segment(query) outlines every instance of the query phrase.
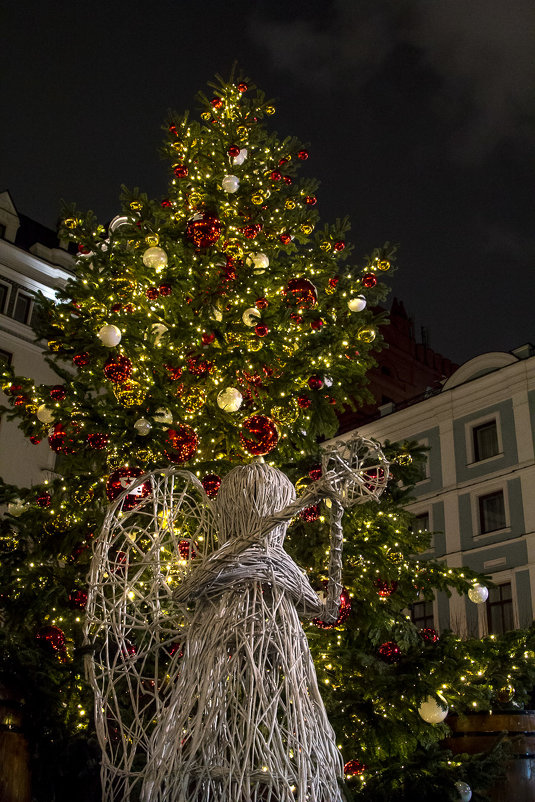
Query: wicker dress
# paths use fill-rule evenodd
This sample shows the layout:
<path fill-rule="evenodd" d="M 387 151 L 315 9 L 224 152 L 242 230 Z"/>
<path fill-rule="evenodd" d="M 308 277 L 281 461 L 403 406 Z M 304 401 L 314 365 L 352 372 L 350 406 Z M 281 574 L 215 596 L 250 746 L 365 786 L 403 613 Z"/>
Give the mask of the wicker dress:
<path fill-rule="evenodd" d="M 143 802 L 291 802 L 341 802 L 338 780 L 343 775 L 342 760 L 319 692 L 313 661 L 298 615 L 319 613 L 321 603 L 304 575 L 282 548 L 287 523 L 279 524 L 257 542 L 238 548 L 250 532 L 257 531 L 262 520 L 286 507 L 295 497 L 295 490 L 284 474 L 264 464 L 257 463 L 232 470 L 223 481 L 216 503 L 220 548 L 191 573 L 179 590 L 176 600 L 193 608 L 173 689 L 152 735 L 142 794 Z"/>

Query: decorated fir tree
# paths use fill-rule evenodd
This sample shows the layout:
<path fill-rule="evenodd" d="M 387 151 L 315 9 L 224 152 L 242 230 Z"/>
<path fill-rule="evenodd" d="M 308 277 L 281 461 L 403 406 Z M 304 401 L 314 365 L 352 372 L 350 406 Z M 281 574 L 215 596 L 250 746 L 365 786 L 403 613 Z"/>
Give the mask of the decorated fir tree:
<path fill-rule="evenodd" d="M 10 508 L 3 524 L 2 603 L 6 624 L 2 637 L 2 672 L 12 683 L 17 675 L 30 708 L 40 712 L 30 736 L 34 748 L 36 791 L 46 800 L 80 786 L 81 764 L 88 773 L 87 745 L 92 733 L 91 697 L 83 678 L 83 626 L 89 564 L 108 506 L 144 474 L 174 465 L 195 472 L 210 499 L 216 497 L 223 475 L 259 457 L 283 470 L 304 494 L 321 478 L 320 443 L 335 435 L 343 408 L 367 400 L 365 378 L 381 339 L 379 305 L 388 292 L 382 280 L 392 269 L 394 253 L 388 245 L 358 260 L 348 240 L 348 220 L 320 226 L 315 181 L 299 175 L 310 154 L 295 138 L 279 139 L 266 125 L 275 107 L 247 81 L 216 82 L 210 97 L 201 96 L 200 121 L 174 115 L 166 128 L 164 151 L 171 165 L 167 197 L 156 202 L 138 191 L 123 193 L 121 213 L 107 227 L 71 208 L 64 216 L 62 233 L 79 247 L 73 277 L 55 303 L 41 297 L 36 333 L 58 378 L 54 386 L 40 386 L 6 369 L 3 385 L 11 411 L 32 443 L 45 439 L 58 455 L 55 476 L 34 489 L 3 488 Z M 344 518 L 344 583 L 339 618 L 335 623 L 310 622 L 307 630 L 328 712 L 346 761 L 347 792 L 368 800 L 423 798 L 461 799 L 458 783 L 476 776 L 471 765 L 434 748 L 447 731 L 439 692 L 452 709 L 486 708 L 501 693 L 523 702 L 532 677 L 530 633 L 517 633 L 502 642 L 462 642 L 456 636 L 416 630 L 407 611 L 420 596 L 473 588 L 475 575 L 415 556 L 426 551 L 429 535 L 412 530 L 411 517 L 402 511 L 402 485 L 409 486 L 418 453 L 409 445 L 387 448 L 394 476 L 382 503 L 364 505 Z M 289 549 L 318 591 L 327 578 L 327 508 L 323 502 L 304 509 L 289 529 Z M 130 498 L 131 509 L 144 498 L 144 483 Z M 54 765 L 58 748 L 67 756 L 84 754 Z M 185 559 L 195 559 L 189 545 Z"/>

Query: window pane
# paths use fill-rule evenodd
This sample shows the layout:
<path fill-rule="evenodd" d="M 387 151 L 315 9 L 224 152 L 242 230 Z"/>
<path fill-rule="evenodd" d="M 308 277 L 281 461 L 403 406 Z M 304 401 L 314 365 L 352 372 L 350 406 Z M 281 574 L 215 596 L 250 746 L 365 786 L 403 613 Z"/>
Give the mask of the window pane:
<path fill-rule="evenodd" d="M 414 624 L 420 628 L 434 628 L 433 601 L 425 601 L 423 602 L 417 602 L 411 605 L 411 618 Z"/>
<path fill-rule="evenodd" d="M 7 285 L 0 283 L 0 313 L 4 313 L 5 311 L 6 300 L 7 300 L 9 290 Z"/>
<path fill-rule="evenodd" d="M 13 314 L 13 318 L 19 322 L 24 323 L 28 322 L 31 303 L 31 298 L 27 295 L 19 292 L 17 297 Z"/>
<path fill-rule="evenodd" d="M 499 453 L 497 433 L 496 421 L 492 421 L 480 426 L 475 427 L 473 431 L 474 443 L 474 457 L 475 461 L 483 460 L 493 456 Z"/>
<path fill-rule="evenodd" d="M 506 526 L 503 491 L 496 492 L 479 498 L 480 532 L 485 533 L 501 529 Z"/>
<path fill-rule="evenodd" d="M 415 516 L 414 525 L 414 531 L 418 532 L 419 531 L 429 531 L 429 513 L 423 513 Z"/>
<path fill-rule="evenodd" d="M 512 599 L 511 583 L 505 583 L 494 588 L 489 588 L 489 597 L 487 601 L 487 616 L 489 633 L 494 634 L 501 634 L 514 628 L 513 604 Z"/>
<path fill-rule="evenodd" d="M 5 365 L 10 365 L 12 360 L 12 353 L 9 352 L 2 349 L 0 349 L 0 365 L 4 364 Z"/>

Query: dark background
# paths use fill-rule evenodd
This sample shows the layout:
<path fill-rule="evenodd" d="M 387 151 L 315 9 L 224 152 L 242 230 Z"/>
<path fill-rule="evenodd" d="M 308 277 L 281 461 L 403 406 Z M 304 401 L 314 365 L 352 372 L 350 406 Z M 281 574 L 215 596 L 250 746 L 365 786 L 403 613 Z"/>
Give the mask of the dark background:
<path fill-rule="evenodd" d="M 0 130 L 0 190 L 9 189 L 18 211 L 52 227 L 56 225 L 62 199 L 93 209 L 104 223 L 119 212 L 120 185 L 137 186 L 157 197 L 165 196 L 166 168 L 158 154 L 167 109 L 196 109 L 195 96 L 217 72 L 227 78 L 236 59 L 244 73 L 276 101 L 277 113 L 270 122 L 280 135 L 296 135 L 309 144 L 311 156 L 304 169 L 321 180 L 319 213 L 326 222 L 349 214 L 357 259 L 387 240 L 400 244 L 398 269 L 392 287 L 420 326 L 427 328 L 431 347 L 459 363 L 488 350 L 509 350 L 535 338 L 532 309 L 535 289 L 534 187 L 535 183 L 535 4 L 530 0 L 352 0 L 184 2 L 180 0 L 63 2 L 11 2 L 1 9 L 0 83 L 3 120 Z"/>

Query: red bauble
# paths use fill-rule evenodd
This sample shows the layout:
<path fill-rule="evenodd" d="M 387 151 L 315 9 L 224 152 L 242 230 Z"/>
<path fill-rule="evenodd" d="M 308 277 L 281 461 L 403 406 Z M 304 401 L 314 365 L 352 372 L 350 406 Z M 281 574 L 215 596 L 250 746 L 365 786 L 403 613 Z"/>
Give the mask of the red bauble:
<path fill-rule="evenodd" d="M 61 385 L 56 385 L 50 388 L 50 394 L 51 398 L 57 401 L 64 400 L 67 394 L 65 388 Z"/>
<path fill-rule="evenodd" d="M 220 97 L 216 96 L 210 101 L 211 105 L 215 108 L 221 108 L 223 105 L 223 101 Z"/>
<path fill-rule="evenodd" d="M 311 321 L 310 325 L 313 330 L 318 330 L 322 328 L 324 324 L 324 321 L 320 318 Z"/>
<path fill-rule="evenodd" d="M 286 175 L 286 176 L 283 177 L 283 181 L 288 185 L 291 185 L 293 182 L 291 177 Z"/>
<path fill-rule="evenodd" d="M 128 358 L 122 355 L 111 355 L 106 361 L 104 365 L 104 373 L 107 379 L 117 384 L 122 384 L 128 380 L 132 372 L 132 363 Z"/>
<path fill-rule="evenodd" d="M 242 229 L 244 236 L 249 239 L 255 239 L 261 231 L 262 229 L 261 225 L 257 224 L 247 226 Z"/>
<path fill-rule="evenodd" d="M 316 196 L 306 196 L 305 199 L 305 204 L 310 206 L 314 206 L 317 202 L 317 200 Z"/>
<path fill-rule="evenodd" d="M 281 180 L 282 176 L 280 172 L 281 171 L 275 170 L 273 171 L 272 171 L 270 175 L 270 179 L 273 181 L 277 181 Z"/>
<path fill-rule="evenodd" d="M 265 337 L 269 332 L 269 328 L 264 324 L 257 324 L 255 327 L 255 333 L 256 333 L 258 337 Z"/>
<path fill-rule="evenodd" d="M 163 199 L 161 202 L 161 206 L 164 208 L 170 208 L 172 205 L 171 201 L 168 199 Z"/>
<path fill-rule="evenodd" d="M 321 465 L 313 465 L 308 472 L 308 476 L 314 481 L 316 481 L 321 478 L 322 474 L 322 470 Z"/>
<path fill-rule="evenodd" d="M 169 429 L 166 436 L 167 446 L 165 453 L 170 461 L 176 463 L 182 463 L 187 461 L 193 457 L 198 447 L 198 438 L 194 429 L 189 426 L 184 424 L 179 424 L 176 429 Z"/>
<path fill-rule="evenodd" d="M 395 663 L 400 659 L 402 654 L 400 649 L 396 642 L 384 642 L 378 649 L 378 654 L 382 660 L 388 663 Z"/>
<path fill-rule="evenodd" d="M 281 243 L 285 244 L 285 245 L 290 243 L 292 239 L 292 238 L 289 234 L 285 233 L 284 233 L 279 236 Z"/>
<path fill-rule="evenodd" d="M 172 292 L 172 287 L 168 284 L 161 284 L 159 287 L 159 292 L 161 296 L 169 296 Z"/>
<path fill-rule="evenodd" d="M 65 633 L 57 626 L 48 625 L 40 628 L 36 635 L 37 639 L 46 643 L 55 651 L 61 653 L 65 653 L 66 641 Z"/>
<path fill-rule="evenodd" d="M 374 584 L 377 589 L 379 597 L 384 599 L 389 597 L 397 590 L 398 584 L 397 580 L 388 581 L 382 580 L 378 578 L 374 580 Z"/>
<path fill-rule="evenodd" d="M 111 473 L 106 483 L 106 493 L 110 502 L 114 501 L 119 495 L 132 486 L 137 479 L 145 473 L 141 468 L 123 466 Z M 124 497 L 122 509 L 127 510 L 133 509 L 137 505 L 151 493 L 151 486 L 149 480 L 139 485 Z"/>
<path fill-rule="evenodd" d="M 307 150 L 303 149 L 299 151 L 298 151 L 297 155 L 300 160 L 306 160 L 309 158 L 309 154 Z"/>
<path fill-rule="evenodd" d="M 349 616 L 351 609 L 351 603 L 349 593 L 347 589 L 343 587 L 340 597 L 340 602 L 338 618 L 334 623 L 328 624 L 318 618 L 313 619 L 312 621 L 319 629 L 332 629 L 340 625 L 346 621 Z M 326 580 L 323 584 L 324 592 L 327 588 L 328 584 Z"/>
<path fill-rule="evenodd" d="M 73 356 L 72 360 L 74 364 L 78 367 L 83 367 L 87 365 L 90 361 L 90 355 L 86 352 L 84 352 Z"/>
<path fill-rule="evenodd" d="M 178 132 L 176 127 L 174 124 L 170 124 L 168 128 L 169 132 L 175 135 L 176 136 L 178 136 Z"/>
<path fill-rule="evenodd" d="M 291 313 L 290 315 L 290 319 L 294 324 L 298 325 L 302 324 L 304 319 L 303 316 L 296 313 Z"/>
<path fill-rule="evenodd" d="M 202 335 L 202 344 L 204 345 L 208 345 L 212 343 L 215 339 L 215 335 L 214 333 L 210 333 L 204 332 Z"/>
<path fill-rule="evenodd" d="M 41 439 L 33 435 L 29 437 L 31 443 L 35 445 L 39 444 L 41 441 Z"/>
<path fill-rule="evenodd" d="M 288 303 L 294 304 L 299 307 L 310 308 L 314 307 L 317 302 L 317 292 L 316 288 L 312 282 L 305 278 L 300 278 L 290 279 L 282 292 Z"/>
<path fill-rule="evenodd" d="M 269 453 L 275 449 L 278 443 L 279 436 L 277 428 L 273 420 L 261 414 L 257 414 L 250 417 L 245 420 L 242 425 L 242 431 L 240 434 L 240 441 L 244 449 L 249 453 L 256 456 L 261 456 Z"/>
<path fill-rule="evenodd" d="M 36 499 L 36 504 L 42 508 L 46 508 L 50 507 L 52 499 L 49 493 L 45 491 L 39 495 Z"/>
<path fill-rule="evenodd" d="M 73 439 L 65 430 L 63 423 L 60 422 L 55 424 L 52 431 L 48 437 L 48 442 L 51 449 L 58 453 L 71 454 L 75 453 L 74 443 Z M 76 425 L 72 424 L 75 430 L 78 429 Z"/>
<path fill-rule="evenodd" d="M 309 387 L 313 390 L 318 390 L 322 388 L 324 383 L 321 377 L 317 375 L 312 375 L 308 380 Z"/>
<path fill-rule="evenodd" d="M 172 381 L 178 381 L 181 377 L 184 370 L 180 367 L 175 367 L 171 365 L 166 364 L 164 366 L 168 373 L 169 377 Z"/>
<path fill-rule="evenodd" d="M 196 356 L 188 358 L 187 363 L 189 372 L 197 376 L 205 376 L 210 374 L 213 369 L 213 363 L 201 356 Z"/>
<path fill-rule="evenodd" d="M 304 409 L 308 409 L 311 405 L 312 402 L 311 399 L 304 395 L 299 395 L 297 398 L 297 402 L 300 408 Z"/>
<path fill-rule="evenodd" d="M 255 307 L 260 310 L 264 309 L 268 307 L 268 302 L 266 298 L 264 297 L 260 297 L 262 298 L 258 298 L 255 302 Z"/>
<path fill-rule="evenodd" d="M 95 450 L 101 450 L 105 449 L 109 441 L 109 435 L 104 433 L 92 433 L 87 435 L 87 440 L 89 447 Z"/>
<path fill-rule="evenodd" d="M 228 148 L 227 152 L 229 156 L 233 158 L 238 156 L 240 152 L 240 148 L 236 145 L 232 145 Z"/>
<path fill-rule="evenodd" d="M 367 288 L 371 288 L 375 287 L 377 283 L 377 279 L 375 275 L 371 274 L 365 274 L 362 278 L 362 282 L 363 286 Z"/>
<path fill-rule="evenodd" d="M 158 296 L 159 295 L 159 291 L 157 287 L 150 287 L 145 291 L 146 297 L 150 300 L 155 300 Z"/>
<path fill-rule="evenodd" d="M 11 384 L 7 391 L 10 395 L 16 395 L 22 392 L 22 386 L 17 384 Z"/>
<path fill-rule="evenodd" d="M 174 169 L 174 173 L 177 178 L 184 178 L 188 176 L 188 168 L 184 165 L 177 165 Z"/>
<path fill-rule="evenodd" d="M 336 276 L 329 279 L 328 284 L 329 288 L 333 291 L 335 290 L 339 281 L 339 277 Z"/>
<path fill-rule="evenodd" d="M 347 776 L 360 776 L 367 770 L 367 765 L 358 760 L 351 760 L 344 764 L 344 774 Z"/>
<path fill-rule="evenodd" d="M 209 498 L 214 498 L 217 496 L 221 483 L 221 479 L 218 475 L 214 474 L 208 474 L 203 477 L 201 483 L 205 491 Z"/>
<path fill-rule="evenodd" d="M 182 560 L 189 560 L 195 558 L 198 552 L 198 545 L 194 542 L 190 540 L 186 539 L 179 540 L 178 547 L 179 553 Z"/>
<path fill-rule="evenodd" d="M 186 237 L 193 242 L 197 249 L 206 248 L 216 243 L 220 236 L 221 232 L 221 225 L 220 221 L 217 217 L 206 214 L 197 214 L 189 220 L 186 230 Z"/>
<path fill-rule="evenodd" d="M 173 657 L 176 652 L 180 650 L 179 658 L 183 656 L 182 646 L 183 646 L 182 642 L 180 641 L 175 641 L 170 644 L 168 648 L 169 656 Z"/>
<path fill-rule="evenodd" d="M 237 87 L 240 92 L 243 93 L 246 91 L 247 91 L 248 87 L 246 83 L 244 82 L 240 82 Z"/>
<path fill-rule="evenodd" d="M 19 406 L 23 406 L 29 402 L 29 398 L 24 395 L 20 395 L 16 397 L 14 401 L 14 405 Z"/>
<path fill-rule="evenodd" d="M 83 609 L 86 607 L 88 598 L 88 592 L 81 590 L 75 590 L 70 593 L 68 599 L 70 609 Z"/>
<path fill-rule="evenodd" d="M 334 250 L 337 251 L 342 251 L 345 247 L 345 242 L 343 241 L 336 241 L 334 245 Z"/>
<path fill-rule="evenodd" d="M 319 504 L 315 504 L 301 511 L 298 515 L 306 522 L 313 522 L 319 519 L 320 515 L 320 508 Z"/>
<path fill-rule="evenodd" d="M 431 628 L 424 628 L 419 631 L 420 635 L 424 641 L 431 643 L 435 643 L 439 640 L 439 636 L 435 629 Z"/>

